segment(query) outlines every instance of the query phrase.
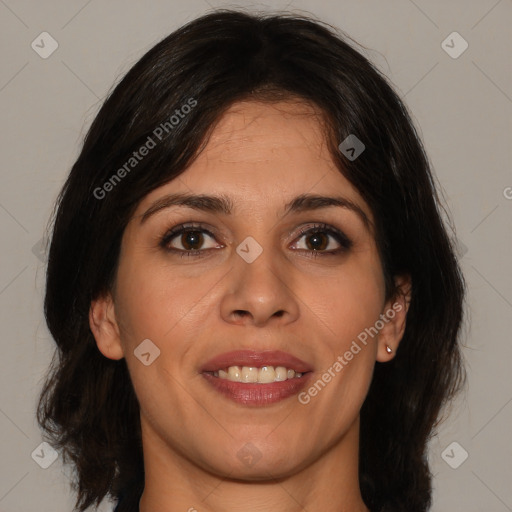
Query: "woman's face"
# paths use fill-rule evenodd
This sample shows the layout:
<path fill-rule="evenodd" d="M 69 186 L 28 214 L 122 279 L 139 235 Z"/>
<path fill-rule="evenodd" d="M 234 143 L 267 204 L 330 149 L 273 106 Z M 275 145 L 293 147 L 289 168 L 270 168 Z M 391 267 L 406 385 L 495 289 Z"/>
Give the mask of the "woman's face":
<path fill-rule="evenodd" d="M 375 361 L 391 359 L 385 349 L 385 342 L 396 350 L 403 328 L 398 310 L 388 322 L 378 322 L 391 309 L 392 302 L 385 302 L 384 277 L 371 226 L 374 218 L 367 204 L 335 166 L 328 151 L 317 113 L 305 104 L 285 102 L 272 105 L 253 102 L 236 103 L 220 120 L 200 157 L 177 178 L 147 195 L 140 203 L 123 236 L 120 259 L 113 297 L 93 302 L 91 325 L 101 352 L 112 360 L 125 357 L 140 405 L 143 442 L 172 457 L 188 460 L 207 471 L 250 479 L 285 476 L 316 461 L 357 437 L 359 411 L 368 390 Z M 168 196 L 176 194 L 203 195 L 229 199 L 231 212 L 218 207 L 220 200 L 195 202 L 196 207 L 165 203 Z M 347 206 L 329 206 L 319 200 L 295 201 L 299 196 L 342 197 Z M 257 383 L 237 382 L 205 371 L 227 370 L 231 379 L 274 381 Z M 185 225 L 190 230 L 167 236 L 170 230 Z M 378 321 L 377 336 L 367 333 Z M 294 377 L 288 370 L 303 371 L 302 377 Z"/>

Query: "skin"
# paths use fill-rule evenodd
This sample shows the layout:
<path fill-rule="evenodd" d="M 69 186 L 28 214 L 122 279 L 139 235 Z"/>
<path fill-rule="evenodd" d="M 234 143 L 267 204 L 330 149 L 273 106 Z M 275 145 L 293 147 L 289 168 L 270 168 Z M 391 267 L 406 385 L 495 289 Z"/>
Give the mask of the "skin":
<path fill-rule="evenodd" d="M 307 104 L 287 101 L 275 104 L 236 102 L 221 119 L 200 156 L 182 175 L 147 195 L 138 206 L 123 235 L 119 265 L 114 290 L 91 303 L 90 324 L 100 352 L 109 359 L 125 357 L 140 405 L 146 484 L 140 504 L 141 512 L 160 511 L 257 512 L 262 511 L 291 512 L 368 511 L 360 496 L 358 474 L 359 413 L 369 387 L 375 362 L 392 360 L 404 331 L 410 282 L 405 276 L 395 278 L 404 295 L 385 301 L 383 272 L 373 234 L 352 210 L 334 207 L 282 216 L 285 203 L 300 194 L 342 195 L 356 203 L 373 223 L 373 214 L 361 196 L 336 168 L 327 149 L 317 110 Z M 313 383 L 350 347 L 353 340 L 398 302 L 403 307 L 308 404 L 300 404 L 296 395 L 265 407 L 250 407 L 233 402 L 213 389 L 199 373 L 199 367 L 215 355 L 240 348 L 260 350 L 277 349 L 291 353 L 314 366 Z M 140 224 L 141 216 L 155 201 L 172 192 L 224 194 L 233 198 L 234 214 L 204 212 L 177 205 L 159 211 Z M 159 241 L 171 227 L 190 222 L 203 223 L 215 236 L 206 235 L 192 248 L 204 250 L 203 257 L 182 258 L 159 247 Z M 299 228 L 321 222 L 345 232 L 354 245 L 344 253 L 308 258 L 312 235 L 300 235 Z M 264 250 L 254 262 L 248 264 L 235 250 L 248 235 L 254 238 Z M 146 367 L 133 353 L 144 339 L 149 339 L 160 349 L 160 356 Z M 250 442 L 259 461 L 249 466 L 236 453 Z M 320 242 L 324 253 L 341 245 L 326 232 Z M 190 249 L 184 236 L 178 235 L 171 243 L 176 250 Z M 394 350 L 388 355 L 386 344 Z"/>

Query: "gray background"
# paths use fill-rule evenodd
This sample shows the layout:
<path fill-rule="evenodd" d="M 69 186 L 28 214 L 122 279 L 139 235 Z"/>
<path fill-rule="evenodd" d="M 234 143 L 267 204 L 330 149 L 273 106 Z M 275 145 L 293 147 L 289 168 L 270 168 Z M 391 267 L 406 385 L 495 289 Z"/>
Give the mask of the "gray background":
<path fill-rule="evenodd" d="M 415 0 L 274 1 L 269 5 L 250 3 L 228 4 L 211 0 L 141 2 L 113 0 L 66 1 L 0 0 L 0 66 L 1 152 L 0 231 L 1 240 L 0 301 L 2 348 L 0 379 L 0 512 L 70 512 L 75 501 L 67 480 L 71 470 L 61 464 L 60 458 L 43 470 L 30 455 L 39 452 L 42 439 L 35 420 L 35 403 L 54 348 L 41 312 L 44 287 L 44 253 L 40 243 L 54 200 L 78 152 L 84 135 L 108 90 L 146 51 L 175 28 L 216 6 L 248 6 L 262 10 L 275 8 L 309 12 L 340 28 L 369 49 L 367 55 L 391 80 L 411 110 L 444 193 L 457 230 L 462 265 L 469 285 L 468 318 L 463 340 L 469 383 L 429 447 L 435 488 L 433 511 L 501 512 L 512 511 L 512 451 L 510 438 L 512 414 L 512 344 L 510 340 L 512 312 L 512 206 L 511 141 L 512 97 L 511 52 L 512 0 L 435 1 Z M 58 42 L 58 49 L 44 60 L 30 45 L 45 30 Z M 451 58 L 441 44 L 455 30 L 470 44 L 458 58 Z M 450 467 L 461 461 L 463 448 L 470 456 L 456 469 Z M 99 510 L 110 511 L 113 506 L 105 501 Z M 460 50 L 460 40 L 446 43 Z M 455 440 L 460 446 L 444 451 Z"/>

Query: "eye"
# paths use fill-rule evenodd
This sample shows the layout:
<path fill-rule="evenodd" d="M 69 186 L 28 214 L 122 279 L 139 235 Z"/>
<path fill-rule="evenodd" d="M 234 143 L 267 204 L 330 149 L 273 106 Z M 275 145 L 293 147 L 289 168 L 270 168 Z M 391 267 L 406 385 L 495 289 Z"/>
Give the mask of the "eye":
<path fill-rule="evenodd" d="M 179 253 L 180 257 L 187 257 L 191 256 L 200 257 L 204 256 L 208 250 L 213 249 L 222 248 L 224 245 L 214 245 L 204 248 L 203 246 L 208 237 L 215 241 L 215 236 L 201 224 L 187 224 L 177 226 L 167 231 L 160 241 L 160 245 L 164 250 L 174 253 Z M 304 251 L 312 256 L 312 257 L 334 255 L 345 252 L 352 247 L 352 241 L 342 232 L 336 228 L 322 223 L 301 228 L 299 232 L 299 239 L 304 238 L 306 247 L 295 247 L 294 250 Z"/>
<path fill-rule="evenodd" d="M 205 242 L 205 233 L 208 238 L 214 239 L 214 235 L 208 230 L 201 225 L 193 225 L 190 224 L 177 226 L 166 232 L 160 243 L 161 247 L 170 252 L 180 253 L 180 256 L 197 256 L 209 249 L 212 249 L 219 246 L 213 246 L 204 248 L 202 247 Z M 178 247 L 172 245 L 177 243 Z"/>
<path fill-rule="evenodd" d="M 347 251 L 352 245 L 352 241 L 341 231 L 331 226 L 322 223 L 309 227 L 303 227 L 300 231 L 300 238 L 304 238 L 305 242 L 305 247 L 299 247 L 295 250 L 304 250 L 308 252 L 313 256 L 324 255 L 332 255 Z M 331 239 L 335 239 L 333 243 Z"/>

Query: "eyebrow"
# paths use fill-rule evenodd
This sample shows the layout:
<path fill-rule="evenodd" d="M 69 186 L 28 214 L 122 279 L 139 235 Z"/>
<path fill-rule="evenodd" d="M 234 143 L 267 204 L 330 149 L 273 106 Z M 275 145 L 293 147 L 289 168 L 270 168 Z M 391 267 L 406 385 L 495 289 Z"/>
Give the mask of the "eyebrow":
<path fill-rule="evenodd" d="M 140 224 L 146 222 L 149 217 L 162 210 L 174 206 L 182 206 L 201 211 L 230 215 L 234 209 L 234 204 L 230 197 L 222 194 L 214 196 L 206 195 L 199 195 L 184 193 L 177 194 L 169 194 L 154 202 L 141 216 Z M 340 196 L 328 196 L 309 194 L 301 194 L 293 199 L 285 205 L 283 216 L 291 213 L 295 213 L 318 210 L 329 207 L 339 207 L 347 209 L 357 214 L 369 231 L 373 225 L 369 218 L 360 206 L 347 198 Z"/>

